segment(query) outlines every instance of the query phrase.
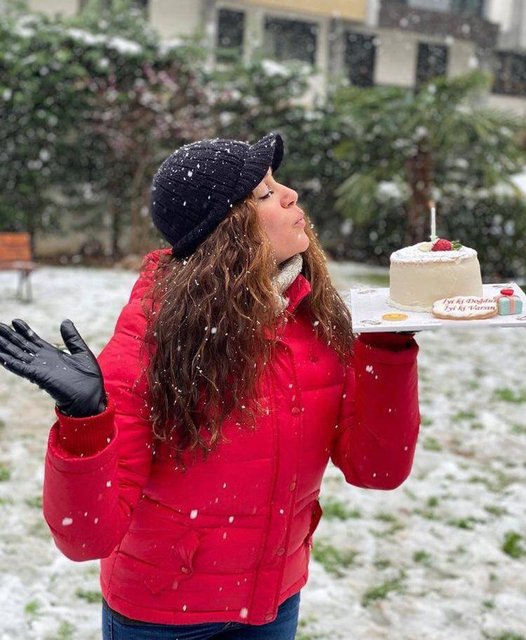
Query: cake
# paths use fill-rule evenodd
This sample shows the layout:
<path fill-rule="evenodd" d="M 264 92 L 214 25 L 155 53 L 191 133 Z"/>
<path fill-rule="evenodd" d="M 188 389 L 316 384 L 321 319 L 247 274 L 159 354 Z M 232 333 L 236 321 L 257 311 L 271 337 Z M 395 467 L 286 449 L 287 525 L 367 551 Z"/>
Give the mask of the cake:
<path fill-rule="evenodd" d="M 483 295 L 481 272 L 477 252 L 473 249 L 445 239 L 438 239 L 434 242 L 424 242 L 403 248 L 393 253 L 390 259 L 390 281 L 389 304 L 397 308 L 416 312 L 431 311 L 435 300 L 460 296 L 475 296 L 479 297 Z"/>

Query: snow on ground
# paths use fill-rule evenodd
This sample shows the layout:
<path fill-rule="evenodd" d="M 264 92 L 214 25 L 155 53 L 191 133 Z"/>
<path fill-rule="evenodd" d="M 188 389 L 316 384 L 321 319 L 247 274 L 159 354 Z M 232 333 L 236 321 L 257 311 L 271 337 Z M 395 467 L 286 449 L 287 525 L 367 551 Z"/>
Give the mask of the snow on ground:
<path fill-rule="evenodd" d="M 467 330 L 418 333 L 422 427 L 412 475 L 401 488 L 390 492 L 369 491 L 347 486 L 337 469 L 329 466 L 321 493 L 325 514 L 317 531 L 309 585 L 303 590 L 298 640 L 451 640 L 526 640 L 526 365 L 525 334 L 521 329 Z M 0 380 L 0 640 L 93 640 L 99 637 L 100 603 L 97 562 L 77 564 L 65 559 L 54 547 L 41 514 L 42 465 L 48 429 L 53 419 L 52 404 L 45 393 L 1 369 Z M 77 268 L 42 268 L 32 275 L 36 301 L 27 305 L 14 299 L 15 273 L 0 273 L 0 322 L 21 316 L 50 341 L 59 342 L 59 322 L 69 316 L 96 353 L 110 336 L 119 310 L 127 298 L 136 274 L 124 271 Z M 337 286 L 385 283 L 385 270 L 349 264 L 331 265 Z"/>

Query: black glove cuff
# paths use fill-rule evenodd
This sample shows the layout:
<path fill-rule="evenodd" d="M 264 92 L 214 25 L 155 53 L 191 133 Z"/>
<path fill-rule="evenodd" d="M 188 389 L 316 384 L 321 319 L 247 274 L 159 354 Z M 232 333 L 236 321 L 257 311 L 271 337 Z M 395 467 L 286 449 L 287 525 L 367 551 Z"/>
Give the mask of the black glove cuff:
<path fill-rule="evenodd" d="M 69 406 L 71 407 L 63 407 L 57 404 L 56 407 L 59 412 L 68 417 L 75 418 L 82 418 L 91 417 L 103 413 L 107 407 L 107 398 L 105 392 L 96 407 L 85 406 L 81 407 Z"/>

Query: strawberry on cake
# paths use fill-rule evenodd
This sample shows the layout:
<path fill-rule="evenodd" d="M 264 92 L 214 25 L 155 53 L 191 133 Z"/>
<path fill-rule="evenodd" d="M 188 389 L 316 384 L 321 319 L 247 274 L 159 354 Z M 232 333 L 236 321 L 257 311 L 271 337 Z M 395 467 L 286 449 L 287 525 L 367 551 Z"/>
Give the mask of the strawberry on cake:
<path fill-rule="evenodd" d="M 397 308 L 411 311 L 428 312 L 432 310 L 433 304 L 436 300 L 458 296 L 483 296 L 481 272 L 477 252 L 473 249 L 462 245 L 457 241 L 439 238 L 432 242 L 423 242 L 400 249 L 392 254 L 390 260 L 390 291 L 389 304 Z"/>

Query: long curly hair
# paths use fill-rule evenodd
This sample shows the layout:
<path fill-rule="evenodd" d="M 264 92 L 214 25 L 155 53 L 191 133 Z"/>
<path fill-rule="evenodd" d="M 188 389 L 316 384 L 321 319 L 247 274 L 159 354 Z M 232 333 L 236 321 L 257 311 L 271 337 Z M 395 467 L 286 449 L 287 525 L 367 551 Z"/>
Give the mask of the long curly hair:
<path fill-rule="evenodd" d="M 263 371 L 272 361 L 273 336 L 285 317 L 279 313 L 278 301 L 272 281 L 278 269 L 266 236 L 259 223 L 255 198 L 251 196 L 235 205 L 213 233 L 186 259 L 178 259 L 169 254 L 162 257 L 156 271 L 148 316 L 147 344 L 153 345 L 146 373 L 149 391 L 154 437 L 168 445 L 177 458 L 185 451 L 201 450 L 205 456 L 221 439 L 221 425 L 234 408 L 245 410 L 246 424 L 254 426 L 257 413 L 257 385 Z M 309 248 L 303 254 L 303 274 L 311 284 L 312 292 L 301 304 L 312 320 L 314 333 L 334 349 L 342 360 L 352 347 L 352 330 L 350 313 L 330 280 L 325 257 L 317 238 L 308 222 L 305 229 L 310 241 Z"/>

